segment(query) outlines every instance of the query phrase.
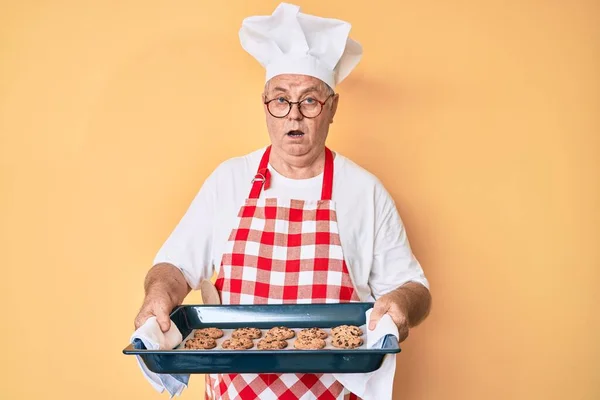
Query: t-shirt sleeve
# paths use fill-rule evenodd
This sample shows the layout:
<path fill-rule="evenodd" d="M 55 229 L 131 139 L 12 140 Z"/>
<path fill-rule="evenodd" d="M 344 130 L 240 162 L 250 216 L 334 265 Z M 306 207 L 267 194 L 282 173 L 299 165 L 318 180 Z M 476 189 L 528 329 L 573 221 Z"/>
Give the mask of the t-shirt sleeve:
<path fill-rule="evenodd" d="M 170 263 L 181 270 L 187 282 L 192 289 L 198 289 L 201 279 L 210 279 L 214 271 L 212 259 L 213 239 L 217 199 L 217 171 L 214 171 L 206 180 L 181 219 L 157 253 L 154 260 L 154 265 L 161 263 Z"/>
<path fill-rule="evenodd" d="M 392 198 L 382 185 L 378 184 L 375 191 L 375 231 L 374 258 L 369 280 L 369 284 L 375 299 L 387 293 L 408 282 L 419 282 L 429 289 L 429 283 L 419 262 L 412 252 L 405 228 Z"/>

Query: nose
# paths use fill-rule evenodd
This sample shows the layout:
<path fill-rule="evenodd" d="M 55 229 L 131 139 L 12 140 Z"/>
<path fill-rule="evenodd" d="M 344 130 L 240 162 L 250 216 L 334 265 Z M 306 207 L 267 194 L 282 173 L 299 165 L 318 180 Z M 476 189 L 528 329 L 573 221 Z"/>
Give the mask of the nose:
<path fill-rule="evenodd" d="M 300 112 L 299 107 L 301 105 L 297 104 L 292 104 L 291 107 L 291 109 L 288 115 L 288 118 L 292 120 L 300 120 L 304 117 L 303 116 Z"/>

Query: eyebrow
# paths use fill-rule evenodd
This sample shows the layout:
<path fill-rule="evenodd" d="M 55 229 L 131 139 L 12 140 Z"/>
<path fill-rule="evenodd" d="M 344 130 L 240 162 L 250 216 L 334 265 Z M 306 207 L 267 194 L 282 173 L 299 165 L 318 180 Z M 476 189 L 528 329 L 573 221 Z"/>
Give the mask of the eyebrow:
<path fill-rule="evenodd" d="M 305 89 L 300 93 L 301 95 L 310 92 L 318 92 L 318 87 L 316 86 L 312 86 L 310 87 Z M 275 92 L 279 91 L 287 93 L 288 91 L 288 90 L 282 87 L 281 87 L 278 86 L 273 89 Z"/>

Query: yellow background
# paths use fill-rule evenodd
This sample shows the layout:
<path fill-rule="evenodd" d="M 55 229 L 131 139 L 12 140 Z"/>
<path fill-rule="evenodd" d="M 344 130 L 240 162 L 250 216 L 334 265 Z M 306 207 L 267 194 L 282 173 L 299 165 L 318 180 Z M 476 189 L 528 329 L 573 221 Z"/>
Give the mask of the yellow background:
<path fill-rule="evenodd" d="M 352 36 L 364 44 L 364 60 L 338 89 L 342 98 L 328 144 L 379 176 L 396 200 L 413 246 L 431 282 L 434 304 L 429 320 L 412 332 L 397 360 L 396 399 L 600 399 L 599 299 L 600 235 L 600 4 L 596 1 L 361 1 L 300 1 L 305 12 L 352 21 Z M 0 201 L 1 306 L 0 399 L 162 399 L 142 377 L 133 358 L 122 354 L 143 296 L 142 280 L 157 250 L 182 215 L 204 179 L 219 162 L 268 143 L 260 97 L 264 71 L 240 46 L 237 33 L 244 16 L 271 13 L 276 1 L 0 1 Z M 196 376 L 182 399 L 202 399 L 203 380 Z M 198 292 L 185 301 L 200 302 Z"/>

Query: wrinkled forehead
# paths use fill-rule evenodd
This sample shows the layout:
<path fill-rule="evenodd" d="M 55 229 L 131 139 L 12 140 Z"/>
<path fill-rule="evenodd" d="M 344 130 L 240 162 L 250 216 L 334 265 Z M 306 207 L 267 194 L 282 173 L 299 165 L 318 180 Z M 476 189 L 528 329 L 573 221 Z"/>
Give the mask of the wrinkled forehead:
<path fill-rule="evenodd" d="M 325 95 L 328 93 L 329 89 L 326 83 L 315 77 L 306 75 L 290 74 L 285 74 L 283 75 L 279 75 L 272 78 L 265 84 L 265 93 L 270 94 L 268 93 L 281 92 L 288 93 L 293 95 L 302 93 L 313 92 Z"/>

